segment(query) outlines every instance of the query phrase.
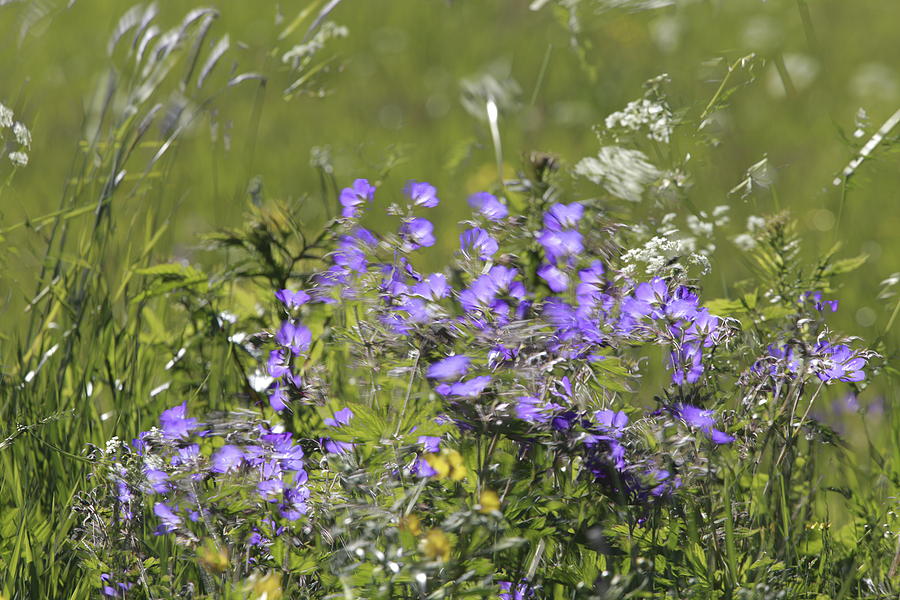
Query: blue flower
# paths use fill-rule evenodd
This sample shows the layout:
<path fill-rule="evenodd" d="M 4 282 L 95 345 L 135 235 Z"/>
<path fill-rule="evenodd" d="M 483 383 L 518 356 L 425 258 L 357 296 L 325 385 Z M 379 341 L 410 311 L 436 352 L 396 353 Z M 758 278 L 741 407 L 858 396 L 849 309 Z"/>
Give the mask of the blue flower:
<path fill-rule="evenodd" d="M 498 221 L 508 216 L 508 209 L 493 195 L 486 192 L 480 192 L 469 196 L 468 201 L 469 205 L 488 220 L 493 221 Z"/>
<path fill-rule="evenodd" d="M 574 202 L 568 205 L 558 203 L 553 205 L 544 215 L 544 225 L 546 229 L 554 231 L 576 227 L 582 217 L 584 208 L 579 202 Z"/>
<path fill-rule="evenodd" d="M 419 436 L 417 442 L 422 444 L 425 452 L 432 453 L 436 453 L 440 451 L 440 447 L 441 437 L 437 436 Z"/>
<path fill-rule="evenodd" d="M 476 376 L 469 380 L 451 384 L 445 382 L 435 387 L 435 391 L 439 394 L 443 396 L 466 398 L 473 398 L 479 396 L 491 381 L 491 376 Z"/>
<path fill-rule="evenodd" d="M 159 419 L 163 436 L 167 439 L 173 439 L 186 438 L 191 430 L 196 429 L 199 425 L 196 418 L 186 418 L 186 402 L 185 402 L 162 412 Z"/>
<path fill-rule="evenodd" d="M 288 309 L 294 309 L 310 301 L 310 295 L 304 291 L 293 291 L 289 289 L 283 289 L 275 293 L 276 298 Z"/>
<path fill-rule="evenodd" d="M 352 187 L 344 188 L 340 194 L 340 202 L 342 206 L 342 216 L 345 218 L 357 217 L 359 206 L 364 204 L 373 200 L 376 188 L 365 179 L 358 179 L 353 182 Z"/>
<path fill-rule="evenodd" d="M 339 428 L 349 424 L 350 420 L 353 418 L 354 414 L 351 409 L 346 407 L 335 412 L 333 417 L 325 418 L 324 423 L 331 427 Z"/>
<path fill-rule="evenodd" d="M 422 281 L 412 286 L 410 293 L 421 297 L 429 301 L 435 302 L 448 296 L 450 292 L 450 287 L 445 276 L 440 273 L 433 273 Z"/>
<path fill-rule="evenodd" d="M 453 380 L 457 380 L 467 373 L 471 359 L 464 355 L 452 355 L 436 362 L 430 365 L 426 373 L 427 377 L 441 381 Z"/>
<path fill-rule="evenodd" d="M 405 187 L 404 192 L 413 202 L 414 206 L 420 206 L 430 208 L 437 206 L 439 204 L 439 200 L 436 194 L 436 188 L 430 184 L 423 182 L 409 181 Z"/>
<path fill-rule="evenodd" d="M 176 530 L 180 525 L 182 521 L 181 517 L 175 514 L 169 506 L 161 502 L 154 503 L 154 513 L 162 522 L 156 532 L 157 536 L 163 533 L 170 533 Z"/>
<path fill-rule="evenodd" d="M 460 236 L 460 249 L 466 257 L 473 255 L 482 260 L 488 260 L 499 250 L 499 246 L 496 240 L 486 231 L 480 228 L 474 228 L 464 231 Z"/>
<path fill-rule="evenodd" d="M 275 341 L 282 346 L 289 347 L 294 355 L 298 355 L 308 350 L 312 338 L 311 333 L 308 328 L 299 323 L 291 321 L 284 321 L 281 326 L 275 337 Z"/>
<path fill-rule="evenodd" d="M 211 458 L 211 471 L 217 473 L 226 473 L 238 469 L 242 463 L 244 458 L 244 452 L 236 446 L 232 445 L 224 445 L 215 452 Z"/>
<path fill-rule="evenodd" d="M 279 378 L 289 373 L 290 369 L 288 362 L 288 356 L 284 349 L 279 348 L 271 351 L 267 361 L 267 373 L 272 377 Z"/>
<path fill-rule="evenodd" d="M 675 414 L 690 426 L 698 429 L 707 434 L 714 443 L 719 444 L 729 443 L 734 441 L 734 437 L 727 434 L 714 428 L 715 422 L 713 410 L 705 410 L 689 404 L 682 404 L 674 408 Z"/>
<path fill-rule="evenodd" d="M 580 254 L 584 251 L 583 242 L 583 236 L 577 230 L 560 230 L 558 231 L 545 229 L 540 232 L 538 241 L 544 249 L 549 263 L 556 263 L 563 259 Z"/>
<path fill-rule="evenodd" d="M 504 581 L 500 581 L 499 585 L 501 592 L 499 595 L 499 600 L 526 600 L 535 596 L 535 592 L 532 586 L 523 583 L 514 587 L 512 582 Z"/>
<path fill-rule="evenodd" d="M 544 280 L 552 291 L 558 293 L 563 292 L 568 288 L 569 278 L 567 274 L 555 266 L 550 264 L 544 264 L 537 270 L 537 274 Z"/>
<path fill-rule="evenodd" d="M 405 242 L 404 247 L 407 250 L 414 250 L 421 247 L 428 247 L 433 246 L 436 240 L 433 234 L 433 225 L 428 219 L 415 217 L 404 222 L 400 229 L 401 236 L 403 237 Z"/>
<path fill-rule="evenodd" d="M 816 354 L 821 358 L 822 364 L 816 373 L 821 381 L 828 382 L 836 380 L 847 382 L 857 382 L 865 379 L 865 374 L 862 370 L 866 363 L 866 359 L 856 355 L 847 345 L 833 345 L 822 340 L 816 347 Z"/>
<path fill-rule="evenodd" d="M 271 408 L 277 412 L 279 412 L 286 409 L 288 405 L 287 402 L 289 398 L 285 387 L 278 382 L 277 382 L 268 390 L 269 401 Z"/>

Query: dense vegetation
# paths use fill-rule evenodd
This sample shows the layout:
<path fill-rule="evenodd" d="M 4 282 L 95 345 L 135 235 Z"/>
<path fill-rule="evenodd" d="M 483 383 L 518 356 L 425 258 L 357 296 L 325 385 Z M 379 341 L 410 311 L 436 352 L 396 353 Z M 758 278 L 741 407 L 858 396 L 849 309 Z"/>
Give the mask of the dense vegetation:
<path fill-rule="evenodd" d="M 894 190 L 900 96 L 890 23 L 900 9 L 824 1 L 793 3 L 587 0 L 517 2 L 312 0 L 299 6 L 102 6 L 48 1 L 0 4 L 0 33 L 8 40 L 0 67 L 0 234 L 5 323 L 0 328 L 0 596 L 7 598 L 863 598 L 895 598 L 900 591 L 900 412 L 896 408 L 897 312 Z"/>

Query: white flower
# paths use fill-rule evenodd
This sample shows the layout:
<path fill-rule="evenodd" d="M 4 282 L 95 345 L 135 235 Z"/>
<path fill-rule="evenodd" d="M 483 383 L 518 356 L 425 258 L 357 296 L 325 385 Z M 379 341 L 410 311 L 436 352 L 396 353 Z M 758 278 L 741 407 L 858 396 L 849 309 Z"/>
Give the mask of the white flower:
<path fill-rule="evenodd" d="M 645 154 L 637 150 L 632 150 L 614 146 L 606 146 L 601 149 L 597 157 L 588 157 L 581 160 L 575 167 L 575 173 L 605 187 L 609 193 L 619 198 L 638 203 L 642 197 L 645 187 L 655 182 L 662 173 L 659 169 L 649 162 Z"/>
<path fill-rule="evenodd" d="M 699 218 L 695 215 L 688 215 L 686 219 L 688 227 L 694 235 L 708 237 L 712 235 L 714 230 L 714 224 L 710 222 L 704 221 Z"/>
<path fill-rule="evenodd" d="M 750 215 L 747 220 L 747 230 L 751 233 L 758 231 L 765 227 L 766 222 L 763 217 L 754 216 Z"/>
<path fill-rule="evenodd" d="M 645 99 L 630 102 L 623 110 L 612 113 L 605 120 L 605 125 L 607 129 L 621 128 L 633 132 L 637 132 L 644 128 L 648 129 L 647 138 L 662 143 L 668 143 L 673 129 L 673 120 L 671 111 L 665 104 Z"/>
<path fill-rule="evenodd" d="M 19 167 L 23 167 L 27 166 L 29 158 L 26 153 L 17 151 L 9 153 L 8 158 L 15 166 Z"/>
<path fill-rule="evenodd" d="M 13 127 L 13 131 L 17 141 L 21 145 L 30 148 L 32 139 L 31 134 L 27 127 L 20 122 L 16 122 Z"/>
<path fill-rule="evenodd" d="M 0 129 L 13 127 L 14 115 L 13 111 L 1 103 L 0 104 Z"/>
<path fill-rule="evenodd" d="M 756 246 L 756 242 L 752 235 L 748 233 L 743 233 L 733 238 L 733 242 L 742 250 L 747 251 L 752 250 Z"/>

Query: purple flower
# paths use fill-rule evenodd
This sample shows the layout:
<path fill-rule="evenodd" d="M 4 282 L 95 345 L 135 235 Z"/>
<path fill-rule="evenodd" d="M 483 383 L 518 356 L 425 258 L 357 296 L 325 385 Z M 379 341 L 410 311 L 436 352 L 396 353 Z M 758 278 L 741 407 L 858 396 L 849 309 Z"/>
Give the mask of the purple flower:
<path fill-rule="evenodd" d="M 657 277 L 653 279 L 648 283 L 641 283 L 634 289 L 634 297 L 638 300 L 653 305 L 663 305 L 669 300 L 669 293 L 667 284 L 665 280 Z"/>
<path fill-rule="evenodd" d="M 159 419 L 163 435 L 167 439 L 173 439 L 186 438 L 191 430 L 198 427 L 197 418 L 186 418 L 186 402 L 168 409 L 162 412 Z"/>
<path fill-rule="evenodd" d="M 814 308 L 818 311 L 822 312 L 827 305 L 830 308 L 831 312 L 836 312 L 839 304 L 838 300 L 830 300 L 822 301 L 822 292 L 815 292 L 809 291 L 803 293 L 801 297 L 801 301 L 812 301 Z"/>
<path fill-rule="evenodd" d="M 500 581 L 499 585 L 501 592 L 499 595 L 499 600 L 526 600 L 535 597 L 535 592 L 532 586 L 523 583 L 514 587 L 512 582 L 505 581 Z"/>
<path fill-rule="evenodd" d="M 470 196 L 468 200 L 469 205 L 487 219 L 491 221 L 498 221 L 508 216 L 508 209 L 494 196 L 486 192 L 479 192 Z"/>
<path fill-rule="evenodd" d="M 427 377 L 442 381 L 453 380 L 457 380 L 466 374 L 471 360 L 469 357 L 462 355 L 453 355 L 440 360 L 430 365 L 426 373 Z"/>
<path fill-rule="evenodd" d="M 450 292 L 450 287 L 445 276 L 440 273 L 433 273 L 422 281 L 412 286 L 410 292 L 429 301 L 435 302 L 448 296 Z"/>
<path fill-rule="evenodd" d="M 556 263 L 560 260 L 568 257 L 580 254 L 583 250 L 582 236 L 577 230 L 563 230 L 557 231 L 545 229 L 540 232 L 538 240 L 544 249 L 549 262 Z"/>
<path fill-rule="evenodd" d="M 282 517 L 290 521 L 294 521 L 300 518 L 307 513 L 308 507 L 306 503 L 310 494 L 308 488 L 302 487 L 289 487 L 284 490 L 283 503 L 279 506 Z"/>
<path fill-rule="evenodd" d="M 729 443 L 734 441 L 734 437 L 727 434 L 714 428 L 715 422 L 713 410 L 705 410 L 689 404 L 683 404 L 675 408 L 675 414 L 690 426 L 698 429 L 707 434 L 714 443 L 719 444 Z"/>
<path fill-rule="evenodd" d="M 479 396 L 491 381 L 491 376 L 477 376 L 469 380 L 451 384 L 445 383 L 436 386 L 435 391 L 439 394 L 445 396 L 467 398 L 473 398 Z"/>
<path fill-rule="evenodd" d="M 436 240 L 433 234 L 433 225 L 428 219 L 416 217 L 408 220 L 404 222 L 400 229 L 400 233 L 405 239 L 405 245 L 408 250 L 414 250 L 421 247 L 428 247 L 433 246 Z"/>
<path fill-rule="evenodd" d="M 412 474 L 422 478 L 428 478 L 437 475 L 437 471 L 433 469 L 426 459 L 420 457 L 416 459 L 411 468 L 411 472 Z"/>
<path fill-rule="evenodd" d="M 104 572 L 101 576 L 101 581 L 103 585 L 101 590 L 103 595 L 107 596 L 123 598 L 126 597 L 126 592 L 133 587 L 133 583 L 127 582 L 113 582 L 110 574 Z"/>
<path fill-rule="evenodd" d="M 145 469 L 144 474 L 151 489 L 157 493 L 164 493 L 170 489 L 166 482 L 169 478 L 168 474 L 163 471 L 154 469 Z"/>
<path fill-rule="evenodd" d="M 281 326 L 275 337 L 275 341 L 282 346 L 289 347 L 294 355 L 298 355 L 308 350 L 312 338 L 310 330 L 303 325 L 292 321 L 284 321 Z"/>
<path fill-rule="evenodd" d="M 719 326 L 719 318 L 710 314 L 706 308 L 701 308 L 696 311 L 693 316 L 693 321 L 685 332 L 685 339 L 693 341 L 702 339 L 704 347 L 709 347 L 715 344 L 715 334 Z"/>
<path fill-rule="evenodd" d="M 537 270 L 537 274 L 544 280 L 552 291 L 558 293 L 565 291 L 568 287 L 569 282 L 569 278 L 567 274 L 555 266 L 550 264 L 544 264 Z"/>
<path fill-rule="evenodd" d="M 568 205 L 558 203 L 553 205 L 544 215 L 544 225 L 546 229 L 551 230 L 558 231 L 563 229 L 575 227 L 582 218 L 584 208 L 582 204 L 575 202 Z"/>
<path fill-rule="evenodd" d="M 284 482 L 280 479 L 274 478 L 272 479 L 264 479 L 257 484 L 256 489 L 260 498 L 267 502 L 277 502 L 277 496 L 284 491 Z"/>
<path fill-rule="evenodd" d="M 353 418 L 354 414 L 351 409 L 346 407 L 335 412 L 333 418 L 329 417 L 324 419 L 324 423 L 331 427 L 339 428 L 349 424 L 350 420 Z"/>
<path fill-rule="evenodd" d="M 285 387 L 277 382 L 268 390 L 269 401 L 271 408 L 277 412 L 285 410 L 288 405 L 287 403 L 289 399 Z"/>
<path fill-rule="evenodd" d="M 674 349 L 670 354 L 670 361 L 674 370 L 672 379 L 675 384 L 681 385 L 685 383 L 694 383 L 698 381 L 704 370 L 702 362 L 702 352 L 700 346 L 695 343 L 688 342 L 684 344 L 679 348 Z"/>
<path fill-rule="evenodd" d="M 239 468 L 244 458 L 244 452 L 239 448 L 233 445 L 224 445 L 215 452 L 211 458 L 211 471 L 215 473 L 227 473 Z"/>
<path fill-rule="evenodd" d="M 271 351 L 269 354 L 267 362 L 267 371 L 269 375 L 274 378 L 279 378 L 289 373 L 290 371 L 288 360 L 288 356 L 284 349 L 279 348 Z"/>
<path fill-rule="evenodd" d="M 162 522 L 156 533 L 158 535 L 162 533 L 169 533 L 176 530 L 181 523 L 181 518 L 174 513 L 171 508 L 164 503 L 160 502 L 154 503 L 154 513 Z"/>
<path fill-rule="evenodd" d="M 342 206 L 342 216 L 345 218 L 352 218 L 357 216 L 359 206 L 365 203 L 373 200 L 376 188 L 365 179 L 358 179 L 353 182 L 352 187 L 344 188 L 340 194 L 340 202 Z"/>
<path fill-rule="evenodd" d="M 537 398 L 530 396 L 519 397 L 515 408 L 517 417 L 522 420 L 531 423 L 546 423 L 550 421 L 553 416 L 553 412 L 562 409 L 562 406 L 555 403 L 543 402 Z"/>
<path fill-rule="evenodd" d="M 822 340 L 816 347 L 816 353 L 821 359 L 821 366 L 816 373 L 820 380 L 827 382 L 837 380 L 847 382 L 857 382 L 865 379 L 865 374 L 862 370 L 866 364 L 866 359 L 856 355 L 847 345 L 833 345 Z"/>
<path fill-rule="evenodd" d="M 326 452 L 332 454 L 344 454 L 353 450 L 355 446 L 353 443 L 334 440 L 330 438 L 322 438 L 321 442 Z"/>
<path fill-rule="evenodd" d="M 276 298 L 288 309 L 295 309 L 310 301 L 310 295 L 304 291 L 293 291 L 289 289 L 283 289 L 275 293 Z"/>
<path fill-rule="evenodd" d="M 423 182 L 410 181 L 404 188 L 404 192 L 413 202 L 414 206 L 420 206 L 430 208 L 437 206 L 439 204 L 439 200 L 436 194 L 436 188 L 430 184 Z"/>
<path fill-rule="evenodd" d="M 482 260 L 488 260 L 499 250 L 499 246 L 496 240 L 488 234 L 488 232 L 480 228 L 474 228 L 464 231 L 460 236 L 460 247 L 464 255 L 469 256 L 473 254 Z"/>
<path fill-rule="evenodd" d="M 439 452 L 440 448 L 441 437 L 437 436 L 419 436 L 417 442 L 422 444 L 425 452 L 431 453 L 435 453 Z"/>
<path fill-rule="evenodd" d="M 614 411 L 607 409 L 594 412 L 594 420 L 598 426 L 612 435 L 617 438 L 621 436 L 629 420 L 627 415 L 622 411 Z"/>

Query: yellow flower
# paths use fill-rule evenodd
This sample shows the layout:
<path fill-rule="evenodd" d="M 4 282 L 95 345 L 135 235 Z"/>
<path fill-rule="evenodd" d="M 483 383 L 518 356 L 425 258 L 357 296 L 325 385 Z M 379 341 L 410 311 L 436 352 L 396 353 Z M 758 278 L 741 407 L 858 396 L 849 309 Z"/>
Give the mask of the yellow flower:
<path fill-rule="evenodd" d="M 479 511 L 484 514 L 488 514 L 495 511 L 499 511 L 501 506 L 500 499 L 497 493 L 491 490 L 485 489 L 480 495 L 479 501 L 480 505 Z"/>
<path fill-rule="evenodd" d="M 421 523 L 420 518 L 414 514 L 410 514 L 404 517 L 401 517 L 399 524 L 400 529 L 408 531 L 415 536 L 419 536 L 422 532 L 420 527 Z"/>
<path fill-rule="evenodd" d="M 463 479 L 467 476 L 467 471 L 463 463 L 463 459 L 459 452 L 455 450 L 449 450 L 447 456 L 451 468 L 450 471 L 450 476 L 455 482 Z"/>
<path fill-rule="evenodd" d="M 204 568 L 215 573 L 223 573 L 229 566 L 229 558 L 227 548 L 218 549 L 212 539 L 207 539 L 198 550 L 198 560 Z"/>
<path fill-rule="evenodd" d="M 252 584 L 251 595 L 252 600 L 281 600 L 283 594 L 279 578 L 275 575 L 271 573 L 260 577 L 253 575 L 249 581 Z"/>
<path fill-rule="evenodd" d="M 428 454 L 424 457 L 426 461 L 436 473 L 435 477 L 442 479 L 446 478 L 450 473 L 450 463 L 442 456 L 434 454 Z"/>
<path fill-rule="evenodd" d="M 467 470 L 463 463 L 463 457 L 457 450 L 444 450 L 441 455 L 433 454 L 429 454 L 425 455 L 425 460 L 436 473 L 435 476 L 438 480 L 449 478 L 455 481 L 459 481 L 467 477 Z"/>
<path fill-rule="evenodd" d="M 450 559 L 451 544 L 449 539 L 444 532 L 439 529 L 430 529 L 427 533 L 421 545 L 421 550 L 425 556 L 432 559 L 446 562 Z"/>

